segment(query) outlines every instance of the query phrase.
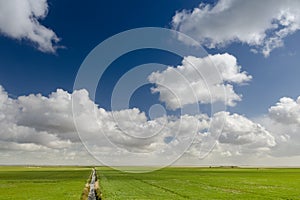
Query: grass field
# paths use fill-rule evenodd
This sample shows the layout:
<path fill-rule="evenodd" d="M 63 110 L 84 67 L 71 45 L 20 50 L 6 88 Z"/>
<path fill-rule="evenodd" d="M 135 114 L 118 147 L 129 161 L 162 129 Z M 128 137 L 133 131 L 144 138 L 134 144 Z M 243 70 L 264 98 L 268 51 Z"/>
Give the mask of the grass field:
<path fill-rule="evenodd" d="M 46 167 L 38 168 L 16 167 L 0 167 L 0 199 L 3 200 L 72 200 L 76 200 L 80 199 L 81 193 L 86 182 L 91 172 L 91 168 L 62 167 Z"/>
<path fill-rule="evenodd" d="M 137 199 L 151 199 L 155 200 L 160 199 L 174 199 L 178 200 L 183 199 L 261 199 L 300 199 L 300 169 L 244 169 L 206 168 L 168 168 L 151 173 L 145 174 L 132 174 L 124 173 L 106 168 L 100 168 L 100 177 L 104 199 L 111 200 L 128 199 L 132 200 Z"/>
<path fill-rule="evenodd" d="M 118 171 L 105 167 L 97 168 L 104 200 L 144 200 L 177 199 L 222 199 L 300 199 L 300 169 L 250 169 L 202 168 L 168 168 L 150 173 L 140 174 L 126 173 Z M 52 200 L 79 199 L 85 183 L 91 172 L 91 168 L 71 167 L 47 167 L 37 168 L 15 167 L 0 167 L 0 199 L 11 200 L 29 200 Z"/>

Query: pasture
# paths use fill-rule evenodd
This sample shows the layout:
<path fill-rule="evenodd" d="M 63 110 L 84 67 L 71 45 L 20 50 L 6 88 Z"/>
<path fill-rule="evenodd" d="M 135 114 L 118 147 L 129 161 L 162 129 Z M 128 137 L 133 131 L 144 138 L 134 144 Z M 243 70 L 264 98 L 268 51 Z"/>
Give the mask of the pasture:
<path fill-rule="evenodd" d="M 99 169 L 102 191 L 104 199 L 111 200 L 115 200 L 128 199 L 132 200 L 151 199 L 174 199 L 178 200 L 185 199 L 249 199 L 300 199 L 300 169 L 260 169 L 252 168 L 248 169 L 240 168 L 174 168 L 166 168 L 155 172 L 143 174 L 133 174 L 117 171 L 107 168 Z"/>
<path fill-rule="evenodd" d="M 3 200 L 57 200 L 61 199 L 68 200 L 80 199 L 81 194 L 85 184 L 91 172 L 91 168 L 71 167 L 43 167 L 39 168 L 33 167 L 0 167 L 0 199 Z"/>
<path fill-rule="evenodd" d="M 103 200 L 146 200 L 174 199 L 178 200 L 185 199 L 289 199 L 300 199 L 300 169 L 284 169 L 280 168 L 276 169 L 258 168 L 195 168 L 171 167 L 149 173 L 127 173 L 106 167 L 97 167 L 97 168 Z M 85 184 L 91 173 L 91 168 L 87 167 L 43 167 L 39 168 L 17 167 L 0 167 L 0 199 L 11 200 L 25 199 L 40 200 L 64 200 L 68 199 L 73 200 L 80 199 Z"/>

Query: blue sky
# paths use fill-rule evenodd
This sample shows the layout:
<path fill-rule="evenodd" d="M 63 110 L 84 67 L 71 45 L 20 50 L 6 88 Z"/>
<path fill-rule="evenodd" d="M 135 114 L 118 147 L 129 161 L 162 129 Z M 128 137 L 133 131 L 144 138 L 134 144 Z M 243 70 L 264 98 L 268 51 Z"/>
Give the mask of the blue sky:
<path fill-rule="evenodd" d="M 61 45 L 65 46 L 65 49 L 59 49 L 55 55 L 41 52 L 32 47 L 28 41 L 18 41 L 3 37 L 0 38 L 1 64 L 1 83 L 12 96 L 17 96 L 32 93 L 40 93 L 47 95 L 58 88 L 62 88 L 68 91 L 72 91 L 74 79 L 79 68 L 84 59 L 93 48 L 101 42 L 111 36 L 118 33 L 129 29 L 146 26 L 169 27 L 172 17 L 177 9 L 184 7 L 191 7 L 199 3 L 195 1 L 191 1 L 187 4 L 178 0 L 171 3 L 167 2 L 162 2 L 158 3 L 135 1 L 128 2 L 92 1 L 82 7 L 82 2 L 66 1 L 49 1 L 50 12 L 43 21 L 44 25 L 53 29 L 62 40 Z M 135 63 L 130 64 L 127 60 L 119 64 L 118 68 L 123 68 L 125 64 L 132 67 Z M 140 60 L 147 59 L 146 56 L 141 55 L 136 57 Z"/>
<path fill-rule="evenodd" d="M 278 99 L 284 96 L 295 98 L 299 95 L 299 80 L 298 75 L 300 72 L 298 65 L 300 59 L 297 55 L 299 52 L 299 47 L 300 35 L 296 34 L 289 37 L 285 40 L 285 47 L 274 50 L 268 58 L 263 57 L 263 55 L 259 55 L 249 52 L 249 47 L 241 45 L 232 45 L 224 51 L 229 52 L 236 56 L 239 62 L 247 72 L 253 76 L 253 80 L 247 86 L 243 86 L 237 89 L 241 93 L 243 94 L 243 101 L 239 102 L 237 106 L 233 110 L 234 112 L 243 113 L 250 117 L 254 117 L 263 113 L 267 113 L 267 109 L 272 105 L 276 103 Z"/>
<path fill-rule="evenodd" d="M 39 118 L 39 114 L 60 112 L 64 114 L 63 108 L 55 108 L 49 107 L 49 110 L 39 110 L 32 104 L 30 94 L 41 94 L 51 101 L 60 101 L 52 97 L 47 97 L 53 92 L 58 96 L 73 93 L 73 85 L 78 71 L 86 56 L 100 43 L 114 35 L 127 30 L 143 27 L 157 27 L 168 28 L 183 32 L 201 43 L 207 52 L 213 57 L 219 54 L 225 59 L 225 53 L 230 55 L 238 61 L 234 67 L 241 66 L 240 70 L 234 75 L 241 75 L 243 71 L 252 76 L 251 80 L 235 81 L 228 79 L 224 85 L 228 84 L 233 85 L 234 93 L 242 95 L 241 100 L 236 100 L 236 106 L 227 106 L 227 114 L 221 113 L 215 116 L 215 120 L 226 118 L 225 130 L 234 134 L 237 139 L 240 131 L 230 129 L 230 123 L 236 121 L 237 125 L 245 123 L 252 127 L 259 123 L 264 128 L 252 131 L 256 138 L 264 137 L 268 151 L 261 159 L 261 164 L 282 164 L 281 160 L 277 158 L 278 151 L 284 151 L 285 144 L 281 145 L 281 139 L 286 140 L 298 138 L 300 143 L 300 137 L 295 134 L 300 128 L 297 118 L 299 114 L 297 98 L 300 94 L 299 90 L 300 36 L 300 16 L 296 7 L 298 1 L 291 1 L 289 5 L 266 3 L 266 11 L 262 14 L 259 9 L 254 12 L 257 16 L 261 16 L 265 23 L 259 23 L 260 19 L 249 13 L 245 13 L 245 18 L 237 19 L 244 9 L 256 7 L 260 3 L 256 1 L 242 5 L 237 1 L 230 0 L 210 1 L 193 0 L 189 1 L 176 0 L 159 2 L 134 0 L 130 1 L 96 1 L 92 0 L 84 3 L 77 1 L 41 0 L 41 5 L 46 6 L 43 11 L 48 10 L 36 22 L 50 30 L 49 34 L 60 39 L 57 43 L 51 41 L 44 47 L 31 36 L 14 35 L 9 26 L 16 18 L 0 18 L 0 84 L 3 88 L 3 94 L 15 103 L 6 103 L 5 105 L 13 104 L 21 110 L 32 109 L 32 118 L 18 118 L 16 124 L 20 128 L 28 128 L 37 134 L 44 131 L 64 142 L 69 141 L 77 147 L 79 141 L 74 137 L 60 136 L 67 128 L 59 123 L 53 128 L 53 118 L 45 118 L 50 122 L 43 127 L 34 122 L 33 118 Z M 152 62 L 162 63 L 171 66 L 185 65 L 180 57 L 163 51 L 145 49 L 132 52 L 122 56 L 109 67 L 100 81 L 95 103 L 105 110 L 105 112 L 110 113 L 110 98 L 115 85 L 122 75 L 139 65 Z M 131 98 L 129 109 L 133 116 L 137 115 L 136 120 L 146 123 L 141 115 L 135 113 L 133 108 L 136 107 L 148 117 L 148 110 L 154 104 L 171 105 L 167 95 L 158 86 L 160 81 L 172 75 L 161 72 L 153 82 L 138 89 Z M 240 150 L 239 141 L 228 141 L 227 135 L 220 141 L 224 146 L 217 148 L 217 154 L 226 156 L 216 156 L 222 162 L 235 163 L 244 152 L 251 152 L 248 147 L 262 149 L 256 140 L 251 140 L 246 149 Z M 35 144 L 34 148 L 53 148 L 37 141 L 25 142 L 12 137 L 13 144 L 6 144 L 7 140 L 3 140 L 7 146 L 2 156 L 13 155 L 9 146 L 20 145 L 20 151 L 24 153 L 24 144 Z M 76 157 L 82 153 L 75 151 L 73 146 L 68 149 L 67 145 L 57 149 L 67 151 L 66 156 L 76 163 Z M 28 156 L 28 162 L 35 162 L 40 155 L 31 152 Z M 167 114 L 174 114 L 180 118 L 179 112 L 169 109 Z M 279 120 L 291 117 L 289 122 L 285 124 Z M 299 156 L 292 153 L 284 157 L 293 160 L 292 156 Z M 152 93 L 151 88 L 155 86 L 159 92 Z M 66 93 L 55 93 L 56 89 L 61 89 Z M 289 98 L 290 101 L 280 101 L 282 97 Z M 45 150 L 51 156 L 56 155 L 49 150 Z M 226 150 L 228 144 L 232 144 L 232 149 Z M 18 163 L 18 159 L 7 161 L 13 163 Z M 4 114 L 13 112 L 0 109 Z M 273 160 L 268 160 L 270 155 L 275 155 Z M 165 133 L 164 138 L 174 137 Z M 213 157 L 204 162 L 212 163 Z M 290 12 L 285 11 L 288 6 L 292 8 Z M 204 127 L 201 132 L 207 132 L 208 128 Z M 25 100 L 16 100 L 22 95 Z M 37 95 L 35 101 L 42 101 Z M 27 0 L 32 9 L 36 8 Z M 273 123 L 279 122 L 280 128 Z M 6 11 L 4 6 L 0 12 Z M 69 135 L 75 131 L 67 131 Z M 25 110 L 21 115 L 27 115 Z M 210 118 L 212 125 L 214 117 Z M 63 158 L 60 163 L 66 163 Z M 188 156 L 182 160 L 189 160 Z M 165 94 L 166 99 L 162 100 Z M 203 110 L 207 109 L 204 105 Z"/>
<path fill-rule="evenodd" d="M 1 62 L 0 75 L 1 85 L 9 92 L 12 97 L 32 93 L 41 93 L 45 95 L 49 94 L 57 88 L 62 88 L 68 91 L 72 91 L 74 78 L 82 62 L 89 52 L 98 44 L 107 38 L 117 33 L 133 28 L 150 26 L 161 27 L 169 27 L 173 16 L 177 10 L 187 9 L 191 9 L 199 4 L 199 1 L 192 1 L 184 2 L 178 1 L 154 3 L 137 1 L 125 2 L 113 2 L 92 1 L 83 8 L 81 2 L 62 1 L 49 1 L 50 11 L 46 18 L 42 21 L 44 25 L 53 29 L 62 40 L 60 44 L 66 47 L 63 49 L 59 49 L 55 55 L 41 52 L 33 48 L 28 41 L 19 41 L 4 37 L 0 37 L 0 56 Z M 297 97 L 299 89 L 297 87 L 299 84 L 298 76 L 300 68 L 296 66 L 300 58 L 296 55 L 299 50 L 298 45 L 300 38 L 299 34 L 295 34 L 285 39 L 285 47 L 275 50 L 268 58 L 264 58 L 261 54 L 254 54 L 249 51 L 249 46 L 235 43 L 220 49 L 205 49 L 210 53 L 220 53 L 227 52 L 236 56 L 240 65 L 255 78 L 246 86 L 240 87 L 236 89 L 243 95 L 243 101 L 238 103 L 232 110 L 252 117 L 267 112 L 267 108 L 275 103 L 280 97 L 284 96 Z M 147 57 L 145 54 L 134 57 L 142 62 L 147 62 Z M 128 58 L 123 64 L 119 63 L 119 68 L 124 67 L 124 65 L 133 66 L 138 62 L 130 64 Z M 99 101 L 98 103 L 108 107 L 108 106 Z M 118 72 L 111 71 L 113 74 Z"/>
<path fill-rule="evenodd" d="M 169 26 L 172 17 L 176 10 L 183 6 L 181 1 L 174 2 L 171 9 L 168 2 L 156 4 L 149 2 L 131 1 L 131 3 L 126 2 L 117 2 L 118 6 L 116 6 L 116 2 L 107 2 L 92 1 L 84 6 L 83 10 L 81 2 L 65 1 L 49 1 L 50 11 L 46 18 L 42 21 L 45 26 L 52 27 L 55 31 L 62 39 L 61 44 L 67 48 L 57 51 L 57 55 L 45 54 L 33 48 L 28 42 L 12 40 L 5 37 L 1 37 L 1 69 L 6 71 L 0 71 L 7 76 L 2 78 L 2 83 L 10 87 L 9 81 L 15 79 L 15 69 L 22 70 L 20 66 L 27 66 L 23 73 L 30 72 L 26 76 L 39 69 L 42 73 L 49 74 L 49 77 L 60 76 L 56 80 L 50 81 L 49 85 L 53 85 L 51 89 L 58 87 L 62 87 L 68 89 L 72 89 L 72 82 L 77 71 L 83 60 L 92 49 L 101 42 L 111 36 L 118 33 L 129 29 L 146 26 L 155 26 L 162 27 Z M 26 87 L 16 90 L 16 94 L 23 93 Z M 159 12 L 159 17 L 153 17 L 153 11 Z M 47 88 L 40 88 L 41 92 L 47 92 Z M 29 85 L 27 88 L 37 89 Z M 4 67 L 8 65 L 11 67 Z M 51 91 L 49 87 L 48 92 Z M 143 7 L 148 9 L 142 9 Z M 68 82 L 71 84 L 64 83 Z"/>

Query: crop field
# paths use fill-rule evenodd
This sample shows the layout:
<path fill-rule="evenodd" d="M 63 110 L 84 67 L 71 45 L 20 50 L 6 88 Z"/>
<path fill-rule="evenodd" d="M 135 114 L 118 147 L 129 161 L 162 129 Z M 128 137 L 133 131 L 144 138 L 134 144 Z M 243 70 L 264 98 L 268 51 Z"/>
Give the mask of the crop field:
<path fill-rule="evenodd" d="M 103 200 L 136 200 L 193 199 L 296 199 L 300 199 L 300 169 L 259 169 L 253 168 L 249 169 L 241 168 L 183 168 L 177 167 L 167 168 L 149 173 L 127 173 L 115 170 L 105 167 L 98 167 L 97 169 Z M 77 167 L 44 167 L 38 168 L 16 167 L 0 167 L 0 199 L 10 200 L 26 199 L 39 200 L 54 199 L 58 200 L 62 199 L 80 199 L 80 197 L 86 182 L 91 173 L 91 168 Z"/>
<path fill-rule="evenodd" d="M 17 167 L 0 167 L 0 199 L 3 200 L 60 200 L 71 200 L 80 199 L 81 193 L 86 182 L 91 172 L 91 168 L 63 167 L 45 167 L 39 168 Z"/>
<path fill-rule="evenodd" d="M 151 173 L 145 174 L 132 174 L 124 173 L 106 168 L 101 170 L 100 177 L 104 199 L 137 199 L 195 199 L 282 199 L 300 199 L 300 169 L 244 169 L 238 168 L 234 169 L 218 168 L 168 168 Z"/>

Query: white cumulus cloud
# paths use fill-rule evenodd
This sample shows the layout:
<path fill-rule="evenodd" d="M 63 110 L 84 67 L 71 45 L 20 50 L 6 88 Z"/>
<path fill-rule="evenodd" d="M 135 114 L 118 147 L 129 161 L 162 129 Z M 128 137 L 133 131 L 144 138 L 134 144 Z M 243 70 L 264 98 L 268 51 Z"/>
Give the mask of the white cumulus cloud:
<path fill-rule="evenodd" d="M 90 98 L 86 90 L 81 90 L 70 93 L 60 89 L 47 96 L 39 94 L 31 94 L 14 99 L 10 98 L 5 90 L 0 85 L 0 153 L 1 163 L 22 164 L 26 163 L 47 164 L 85 164 L 94 162 L 84 149 L 75 127 L 72 110 L 72 99 L 75 106 L 76 126 L 85 142 L 97 155 L 108 158 L 117 159 L 116 163 L 125 164 L 134 163 L 138 160 L 140 155 L 146 155 L 148 160 L 153 159 L 158 164 L 166 161 L 177 153 L 181 144 L 192 143 L 192 145 L 182 159 L 186 162 L 181 164 L 187 165 L 194 162 L 211 164 L 222 163 L 238 164 L 243 163 L 257 164 L 256 159 L 259 159 L 259 163 L 284 164 L 283 160 L 299 155 L 300 150 L 299 100 L 295 100 L 285 97 L 269 109 L 269 114 L 259 119 L 250 119 L 241 115 L 222 111 L 215 113 L 211 118 L 204 114 L 196 115 L 166 116 L 149 120 L 138 108 L 115 111 L 107 111 L 97 106 Z M 136 152 L 135 156 L 131 157 L 123 156 L 130 152 Z M 213 142 L 216 147 L 207 146 L 205 142 Z M 206 156 L 203 161 L 195 159 Z M 107 139 L 112 143 L 106 143 Z"/>
<path fill-rule="evenodd" d="M 216 142 L 216 145 L 211 154 L 215 154 L 214 156 L 225 157 L 244 156 L 254 154 L 260 155 L 261 154 L 265 156 L 271 152 L 272 148 L 277 145 L 274 136 L 267 130 L 261 125 L 252 121 L 245 117 L 237 114 L 231 114 L 225 111 L 214 114 L 210 121 L 210 126 L 208 130 L 200 131 L 195 140 L 193 144 L 188 152 L 196 156 L 200 157 L 205 156 L 201 151 L 203 144 L 207 139 L 214 135 L 219 135 Z"/>
<path fill-rule="evenodd" d="M 226 53 L 222 54 L 210 55 L 203 58 L 199 58 L 191 56 L 185 57 L 182 62 L 182 65 L 175 67 L 169 67 L 165 70 L 161 72 L 153 72 L 148 78 L 151 83 L 155 84 L 155 88 L 152 88 L 152 92 L 158 92 L 160 96 L 160 100 L 166 103 L 167 107 L 174 110 L 189 104 L 198 103 L 206 104 L 220 102 L 230 106 L 235 106 L 236 102 L 241 100 L 241 95 L 234 92 L 233 84 L 239 85 L 244 84 L 251 80 L 252 77 L 244 71 L 241 71 L 241 66 L 238 65 L 236 58 L 232 55 Z"/>
<path fill-rule="evenodd" d="M 40 51 L 45 52 L 49 52 L 54 53 L 58 47 L 56 44 L 60 40 L 55 33 L 50 29 L 40 24 L 40 20 L 44 19 L 48 13 L 48 5 L 47 0 L 0 0 L 0 33 L 8 37 L 20 40 L 24 39 L 32 42 Z"/>
<path fill-rule="evenodd" d="M 262 116 L 255 121 L 258 121 L 266 127 L 272 134 L 275 137 L 277 145 L 272 151 L 272 155 L 276 157 L 296 156 L 300 155 L 300 124 L 300 97 L 294 100 L 294 99 L 287 97 L 282 97 L 276 104 L 270 107 L 268 111 L 268 115 Z"/>
<path fill-rule="evenodd" d="M 284 97 L 279 100 L 279 101 L 276 105 L 269 108 L 269 114 L 271 118 L 280 123 L 289 124 L 296 124 L 300 125 L 300 97 L 297 98 L 297 100 L 293 100 L 292 98 Z"/>
<path fill-rule="evenodd" d="M 47 97 L 40 94 L 32 94 L 25 96 L 20 96 L 16 99 L 11 99 L 5 91 L 0 85 L 0 140 L 1 148 L 0 157 L 6 155 L 15 156 L 21 154 L 25 157 L 17 157 L 21 161 L 28 162 L 32 161 L 41 155 L 47 155 L 44 160 L 46 162 L 47 156 L 51 157 L 60 156 L 61 162 L 70 157 L 83 164 L 80 156 L 83 152 L 82 145 L 77 132 L 78 129 L 84 142 L 98 152 L 102 153 L 101 156 L 107 155 L 111 158 L 121 157 L 127 152 L 150 153 L 154 158 L 159 151 L 164 149 L 176 147 L 192 139 L 191 134 L 197 132 L 205 123 L 201 126 L 202 121 L 207 118 L 204 115 L 196 116 L 183 115 L 179 117 L 164 117 L 148 120 L 144 113 L 137 109 L 130 109 L 110 112 L 98 107 L 89 97 L 88 92 L 84 90 L 75 91 L 71 94 L 60 89 L 52 93 Z M 72 103 L 73 98 L 73 104 L 76 108 L 76 128 L 73 120 Z M 166 159 L 169 153 L 173 154 L 173 151 L 167 151 L 164 158 L 157 157 L 157 159 Z M 26 156 L 23 155 L 24 152 L 32 152 Z M 52 164 L 58 164 L 54 160 Z M 110 146 L 112 142 L 115 146 Z M 94 117 L 96 113 L 97 118 Z M 105 139 L 108 138 L 109 142 Z"/>
<path fill-rule="evenodd" d="M 201 3 L 200 5 L 192 10 L 184 10 L 177 12 L 172 21 L 173 28 L 187 34 L 209 48 L 213 48 L 226 45 L 233 42 L 241 42 L 247 44 L 267 56 L 268 56 L 273 49 L 280 47 L 284 45 L 283 39 L 289 35 L 294 33 L 300 29 L 300 1 L 296 0 L 277 1 L 271 0 L 260 1 L 258 0 L 247 1 L 237 0 L 220 0 L 214 5 Z"/>

